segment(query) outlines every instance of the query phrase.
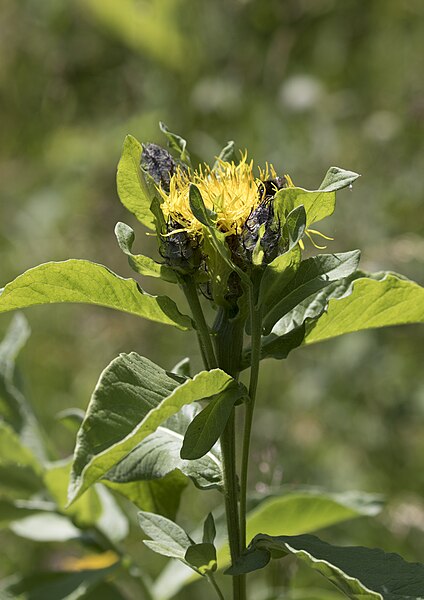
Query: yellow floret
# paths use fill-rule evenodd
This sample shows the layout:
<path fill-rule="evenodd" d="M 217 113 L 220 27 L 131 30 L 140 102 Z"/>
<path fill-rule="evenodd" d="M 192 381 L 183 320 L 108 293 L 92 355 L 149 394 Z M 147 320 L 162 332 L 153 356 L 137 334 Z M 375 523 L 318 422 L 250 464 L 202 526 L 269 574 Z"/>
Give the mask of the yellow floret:
<path fill-rule="evenodd" d="M 189 192 L 190 184 L 194 183 L 199 189 L 206 207 L 217 214 L 216 222 L 219 229 L 228 235 L 239 233 L 250 214 L 261 202 L 258 186 L 260 180 L 253 175 L 253 161 L 247 161 L 247 155 L 243 153 L 241 161 L 237 164 L 233 162 L 219 161 L 217 166 L 213 169 L 206 165 L 201 165 L 198 170 L 191 173 L 178 169 L 171 179 L 169 194 L 162 189 L 159 190 L 163 199 L 162 209 L 166 218 L 170 217 L 180 225 L 182 229 L 193 235 L 201 233 L 202 225 L 192 214 L 189 203 Z M 260 172 L 261 180 L 276 175 L 272 165 L 267 165 L 265 170 Z"/>

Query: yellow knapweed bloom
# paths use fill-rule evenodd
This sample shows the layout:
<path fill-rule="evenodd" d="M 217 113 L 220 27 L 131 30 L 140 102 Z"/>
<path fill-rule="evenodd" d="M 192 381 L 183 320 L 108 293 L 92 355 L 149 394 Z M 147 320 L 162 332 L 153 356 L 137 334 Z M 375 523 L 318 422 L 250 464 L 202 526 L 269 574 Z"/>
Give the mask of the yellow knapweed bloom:
<path fill-rule="evenodd" d="M 198 187 L 206 207 L 217 214 L 216 222 L 218 229 L 228 235 L 240 233 L 251 212 L 257 208 L 262 200 L 259 186 L 261 181 L 276 177 L 276 173 L 272 165 L 267 165 L 264 170 L 259 170 L 259 178 L 255 177 L 253 173 L 253 161 L 248 161 L 246 152 L 239 163 L 220 161 L 213 170 L 207 165 L 202 165 L 192 173 L 179 168 L 170 180 L 170 192 L 158 188 L 163 199 L 162 209 L 166 218 L 170 218 L 182 227 L 174 229 L 185 231 L 190 235 L 201 234 L 202 224 L 193 216 L 189 202 L 189 194 L 190 184 L 194 183 Z"/>

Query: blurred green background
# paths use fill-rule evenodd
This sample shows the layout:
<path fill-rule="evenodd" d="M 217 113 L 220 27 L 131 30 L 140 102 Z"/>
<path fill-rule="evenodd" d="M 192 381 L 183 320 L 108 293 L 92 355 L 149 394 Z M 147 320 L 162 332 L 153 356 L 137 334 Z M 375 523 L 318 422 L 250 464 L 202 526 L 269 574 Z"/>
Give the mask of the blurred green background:
<path fill-rule="evenodd" d="M 288 172 L 298 186 L 314 189 L 332 164 L 363 174 L 353 191 L 340 192 L 335 216 L 323 224 L 322 230 L 335 238 L 328 250 L 363 249 L 362 268 L 369 270 L 395 270 L 424 284 L 424 150 L 424 5 L 422 0 L 343 0 L 239 0 L 210 2 L 205 0 L 2 0 L 0 4 L 0 286 L 36 263 L 76 257 L 103 263 L 125 277 L 132 274 L 114 239 L 113 227 L 121 219 L 136 229 L 138 250 L 157 257 L 154 243 L 118 202 L 114 178 L 124 136 L 129 132 L 142 141 L 164 143 L 157 124 L 160 119 L 187 139 L 194 158 L 211 161 L 226 141 L 232 139 L 258 163 L 272 162 L 279 173 Z M 424 557 L 424 329 L 412 326 L 362 333 L 294 352 L 287 361 L 264 363 L 254 438 L 252 473 L 258 492 L 281 483 L 320 485 L 334 491 L 357 489 L 386 494 L 389 505 L 377 522 L 357 521 L 328 534 L 343 543 L 378 545 L 416 561 Z M 100 372 L 120 351 L 134 350 L 170 369 L 188 350 L 187 335 L 104 309 L 75 306 L 37 307 L 27 312 L 33 334 L 19 361 L 35 408 L 61 457 L 72 452 L 74 440 L 54 418 L 65 407 L 85 407 Z M 24 543 L 10 533 L 1 533 L 8 550 L 0 575 L 13 573 L 19 564 L 29 570 L 48 564 L 57 547 Z M 189 489 L 181 515 L 185 523 L 204 513 L 195 490 Z M 135 532 L 131 548 L 144 560 L 151 561 Z M 141 283 L 150 292 L 167 290 L 148 281 Z M 181 593 L 181 598 L 198 598 L 198 587 Z M 0 333 L 6 329 L 10 316 L 0 317 Z M 201 365 L 191 336 L 195 366 Z M 278 567 L 271 575 L 280 584 Z"/>

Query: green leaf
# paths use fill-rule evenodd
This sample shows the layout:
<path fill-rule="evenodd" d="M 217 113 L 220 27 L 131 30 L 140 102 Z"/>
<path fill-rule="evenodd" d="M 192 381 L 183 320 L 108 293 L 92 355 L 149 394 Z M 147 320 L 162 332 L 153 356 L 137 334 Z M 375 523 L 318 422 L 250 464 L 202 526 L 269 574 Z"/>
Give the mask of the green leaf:
<path fill-rule="evenodd" d="M 248 514 L 247 527 L 248 540 L 263 531 L 270 535 L 276 535 L 283 530 L 288 535 L 295 535 L 307 533 L 351 519 L 365 515 L 370 516 L 377 514 L 381 509 L 381 499 L 373 495 L 355 493 L 335 494 L 329 494 L 319 490 L 303 490 L 286 493 L 281 496 L 268 497 L 254 507 Z M 182 587 L 195 580 L 196 576 L 190 573 L 178 564 L 174 563 L 167 566 L 155 583 L 154 592 L 156 600 L 167 600 L 177 593 Z M 231 563 L 229 549 L 222 534 L 216 542 L 217 550 L 217 561 L 220 569 L 227 567 Z"/>
<path fill-rule="evenodd" d="M 366 276 L 360 271 L 356 271 L 349 276 L 333 282 L 327 286 L 301 302 L 290 311 L 274 325 L 271 336 L 275 335 L 279 337 L 291 334 L 293 330 L 301 327 L 306 328 L 305 322 L 310 323 L 322 315 L 328 307 L 329 300 L 333 298 L 341 298 L 349 295 L 352 290 L 352 284 L 356 279 Z"/>
<path fill-rule="evenodd" d="M 310 227 L 313 223 L 318 222 L 329 216 L 334 212 L 336 197 L 335 191 L 348 186 L 360 176 L 352 171 L 345 171 L 336 167 L 331 167 L 327 173 L 326 176 L 319 189 L 315 191 L 310 191 L 296 187 L 290 187 L 279 190 L 276 194 L 274 200 L 274 209 L 277 214 L 286 215 L 298 206 L 303 205 L 306 212 L 306 227 Z"/>
<path fill-rule="evenodd" d="M 345 170 L 337 167 L 330 167 L 327 172 L 322 183 L 318 189 L 325 192 L 331 192 L 339 190 L 352 185 L 352 183 L 358 179 L 360 175 L 354 172 Z"/>
<path fill-rule="evenodd" d="M 142 510 L 155 513 L 171 519 L 176 517 L 180 502 L 181 495 L 188 483 L 187 479 L 179 470 L 175 470 L 165 475 L 159 479 L 147 480 L 137 480 L 125 482 L 118 482 L 115 480 L 103 480 L 103 483 L 135 504 L 136 507 Z"/>
<path fill-rule="evenodd" d="M 3 498 L 4 499 L 0 499 L 0 528 L 8 526 L 11 521 L 15 521 L 42 512 L 52 512 L 56 510 L 56 507 L 54 503 L 41 500 L 27 500 Z"/>
<path fill-rule="evenodd" d="M 78 539 L 82 537 L 82 531 L 72 523 L 72 521 L 66 516 L 53 513 L 38 513 L 40 514 L 30 516 L 15 522 L 10 525 L 10 529 L 17 535 L 24 538 L 39 542 L 63 542 Z"/>
<path fill-rule="evenodd" d="M 25 498 L 30 496 L 39 491 L 43 488 L 43 470 L 41 465 L 31 450 L 24 445 L 19 437 L 8 424 L 0 420 L 0 496 L 11 498 Z"/>
<path fill-rule="evenodd" d="M 272 261 L 265 269 L 261 280 L 258 304 L 262 309 L 262 314 L 266 314 L 282 299 L 284 290 L 293 278 L 300 265 L 301 259 L 301 250 L 297 245 L 289 252 L 279 256 Z"/>
<path fill-rule="evenodd" d="M 162 280 L 173 283 L 177 283 L 178 280 L 175 271 L 166 265 L 157 263 L 149 257 L 141 255 L 136 255 L 132 254 L 132 246 L 135 239 L 135 235 L 133 229 L 124 223 L 118 222 L 115 228 L 115 233 L 120 249 L 127 255 L 129 264 L 133 269 L 136 272 L 144 276 L 148 276 L 162 279 Z"/>
<path fill-rule="evenodd" d="M 132 353 L 128 355 L 122 354 L 111 363 L 103 372 L 90 401 L 87 413 L 78 435 L 69 494 L 70 502 L 75 501 L 89 486 L 102 477 L 115 465 L 132 451 L 137 445 L 186 404 L 208 398 L 225 390 L 233 381 L 231 377 L 219 369 L 200 373 L 181 384 L 171 375 L 147 359 Z"/>
<path fill-rule="evenodd" d="M 290 252 L 298 243 L 305 231 L 307 218 L 304 206 L 300 205 L 293 209 L 287 216 L 284 223 L 282 231 L 283 235 L 282 238 L 285 242 L 287 247 L 284 252 Z"/>
<path fill-rule="evenodd" d="M 152 540 L 144 540 L 144 544 L 152 550 L 162 555 L 179 559 L 185 562 L 185 555 L 187 550 L 193 543 L 185 531 L 174 522 L 159 515 L 152 513 L 142 511 L 138 513 L 139 525 Z"/>
<path fill-rule="evenodd" d="M 127 135 L 124 141 L 122 153 L 118 166 L 117 175 L 117 186 L 119 198 L 124 206 L 143 224 L 150 229 L 155 229 L 153 215 L 150 209 L 152 198 L 149 188 L 141 168 L 140 163 L 142 152 L 142 146 L 133 136 Z"/>
<path fill-rule="evenodd" d="M 72 259 L 62 262 L 53 262 L 40 265 L 27 271 L 8 284 L 0 293 L 0 313 L 41 304 L 62 303 L 87 303 L 112 308 L 162 323 L 173 325 L 183 330 L 191 328 L 191 318 L 181 314 L 173 301 L 165 296 L 154 296 L 144 293 L 134 280 L 121 278 L 102 265 L 83 260 Z"/>
<path fill-rule="evenodd" d="M 170 147 L 179 154 L 181 160 L 185 163 L 190 166 L 191 164 L 190 156 L 186 148 L 187 144 L 186 140 L 180 136 L 174 133 L 170 132 L 167 126 L 162 122 L 159 123 L 160 130 L 164 133 L 168 140 Z"/>
<path fill-rule="evenodd" d="M 201 543 L 197 544 L 194 544 L 188 547 L 185 556 L 185 561 L 201 575 L 205 575 L 208 573 L 216 571 L 217 567 L 216 549 L 212 543 Z"/>
<path fill-rule="evenodd" d="M 0 345 L 0 415 L 12 428 L 19 436 L 23 444 L 32 450 L 37 457 L 41 460 L 45 458 L 44 446 L 41 433 L 35 416 L 30 405 L 22 393 L 19 379 L 15 375 L 15 361 L 19 352 L 25 344 L 30 334 L 30 329 L 27 321 L 23 314 L 17 312 L 13 318 Z"/>
<path fill-rule="evenodd" d="M 352 274 L 356 269 L 359 262 L 360 254 L 359 250 L 337 254 L 324 254 L 313 257 L 301 262 L 294 276 L 284 290 L 283 297 L 272 306 L 264 316 L 263 323 L 264 333 L 269 334 L 277 321 L 283 317 L 299 304 L 334 281 Z"/>
<path fill-rule="evenodd" d="M 292 350 L 300 346 L 304 340 L 305 332 L 305 326 L 302 325 L 294 329 L 283 335 L 276 335 L 273 333 L 262 338 L 261 351 L 261 360 L 267 358 L 282 359 L 286 359 Z M 251 349 L 247 348 L 243 353 L 242 359 L 241 370 L 249 368 L 251 360 Z"/>
<path fill-rule="evenodd" d="M 219 166 L 221 161 L 228 162 L 234 161 L 235 157 L 235 148 L 234 141 L 228 141 L 226 145 L 222 149 L 219 154 L 215 163 L 214 162 L 213 170 L 216 170 Z"/>
<path fill-rule="evenodd" d="M 72 572 L 37 573 L 31 576 L 21 579 L 7 587 L 5 591 L 11 593 L 14 599 L 25 600 L 77 600 L 84 598 L 88 598 L 87 594 L 92 590 L 100 590 L 102 586 L 96 587 L 104 580 L 110 577 L 120 564 L 117 563 L 109 567 L 101 569 L 94 569 Z M 97 598 L 105 598 L 101 593 Z M 120 600 L 120 595 L 115 599 Z"/>
<path fill-rule="evenodd" d="M 196 460 L 183 460 L 180 456 L 184 435 L 189 425 L 198 412 L 197 405 L 185 405 L 180 411 L 158 427 L 156 431 L 143 440 L 136 448 L 106 474 L 107 479 L 117 484 L 121 484 L 154 480 L 164 477 L 177 469 L 192 480 L 196 486 L 201 489 L 222 488 L 223 482 L 222 466 L 220 452 L 216 447 L 201 458 Z M 159 512 L 152 510 L 148 512 Z"/>
<path fill-rule="evenodd" d="M 361 598 L 380 600 L 422 600 L 424 588 L 424 564 L 406 562 L 399 555 L 392 553 L 388 554 L 379 549 L 370 549 L 363 547 L 345 547 L 333 546 L 312 535 L 292 536 L 278 536 L 274 537 L 260 534 L 254 538 L 247 553 L 227 572 L 232 575 L 251 571 L 264 566 L 272 557 L 279 558 L 292 554 L 325 577 L 347 596 L 353 600 Z"/>
<path fill-rule="evenodd" d="M 311 344 L 351 332 L 372 328 L 412 323 L 424 323 L 424 288 L 413 282 L 397 277 L 390 273 L 381 280 L 366 278 L 360 278 L 353 282 L 353 289 L 350 295 L 337 299 L 330 299 L 326 312 L 316 321 L 307 326 L 305 344 Z"/>
<path fill-rule="evenodd" d="M 74 521 L 78 527 L 86 527 L 94 524 L 100 518 L 102 511 L 102 505 L 95 488 L 90 489 L 85 496 L 81 498 L 70 507 L 66 509 L 67 501 L 67 491 L 72 464 L 72 459 L 66 459 L 64 460 L 48 464 L 44 478 L 47 490 L 56 503 L 59 510 Z"/>
<path fill-rule="evenodd" d="M 181 458 L 191 460 L 197 459 L 202 457 L 208 453 L 217 441 L 222 433 L 227 423 L 234 406 L 238 401 L 247 396 L 247 391 L 244 386 L 233 381 L 232 385 L 228 386 L 224 391 L 218 394 L 210 400 L 209 404 L 199 413 L 189 425 L 185 435 L 183 445 L 181 449 Z"/>
<path fill-rule="evenodd" d="M 206 518 L 203 527 L 203 533 L 202 540 L 204 543 L 208 543 L 213 544 L 215 540 L 216 534 L 216 529 L 213 514 L 209 513 Z"/>
<path fill-rule="evenodd" d="M 191 377 L 191 369 L 190 358 L 186 357 L 180 360 L 172 369 L 171 372 L 183 377 Z"/>

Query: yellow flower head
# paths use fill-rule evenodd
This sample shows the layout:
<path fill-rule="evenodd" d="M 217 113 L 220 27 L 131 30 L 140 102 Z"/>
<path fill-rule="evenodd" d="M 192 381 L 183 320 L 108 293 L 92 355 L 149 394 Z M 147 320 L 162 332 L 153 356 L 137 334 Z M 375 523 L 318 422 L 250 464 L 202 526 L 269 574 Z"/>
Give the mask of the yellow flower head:
<path fill-rule="evenodd" d="M 244 224 L 251 213 L 260 203 L 262 199 L 258 189 L 261 180 L 277 177 L 273 165 L 267 165 L 265 169 L 259 171 L 260 178 L 256 178 L 253 173 L 253 161 L 248 162 L 246 152 L 239 163 L 219 161 L 217 166 L 213 169 L 206 165 L 202 165 L 193 172 L 187 172 L 179 167 L 171 179 L 169 193 L 159 187 L 159 191 L 163 199 L 162 209 L 165 217 L 170 218 L 181 226 L 181 229 L 191 235 L 201 234 L 202 226 L 192 213 L 189 202 L 189 192 L 190 184 L 194 183 L 199 189 L 206 207 L 215 212 L 217 216 L 216 223 L 218 228 L 227 235 L 240 233 Z"/>

